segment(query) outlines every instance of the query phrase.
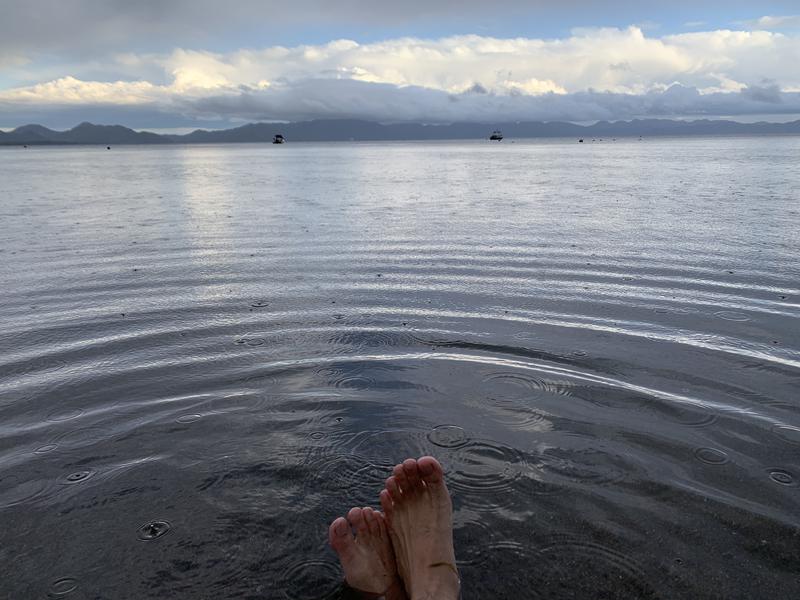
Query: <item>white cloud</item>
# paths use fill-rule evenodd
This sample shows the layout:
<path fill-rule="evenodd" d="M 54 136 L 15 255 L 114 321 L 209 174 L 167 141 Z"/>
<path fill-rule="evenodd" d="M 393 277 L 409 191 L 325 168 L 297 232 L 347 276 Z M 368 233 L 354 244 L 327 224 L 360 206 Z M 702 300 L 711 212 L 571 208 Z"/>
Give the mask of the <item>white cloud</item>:
<path fill-rule="evenodd" d="M 207 118 L 238 119 L 289 119 L 323 117 L 363 117 L 381 120 L 540 119 L 590 120 L 661 114 L 680 116 L 716 114 L 788 113 L 797 109 L 794 96 L 786 93 L 800 90 L 800 37 L 765 31 L 710 31 L 649 38 L 637 26 L 626 29 L 581 29 L 562 39 L 548 40 L 528 38 L 501 39 L 476 35 L 454 36 L 435 40 L 401 38 L 366 44 L 344 39 L 322 44 L 217 53 L 179 49 L 167 54 L 124 54 L 92 67 L 93 72 L 120 73 L 118 80 L 98 81 L 82 77 L 78 69 L 72 75 L 33 85 L 0 91 L 0 114 L 26 107 L 101 106 L 135 106 Z"/>
<path fill-rule="evenodd" d="M 81 104 L 105 104 L 128 105 L 147 104 L 167 97 L 167 90 L 145 81 L 129 82 L 120 81 L 111 83 L 103 82 L 82 81 L 68 76 L 53 81 L 10 90 L 0 94 L 0 101 L 7 103 L 32 104 L 55 104 L 60 105 Z"/>
<path fill-rule="evenodd" d="M 782 16 L 764 16 L 754 20 L 746 21 L 740 23 L 753 28 L 768 30 L 796 30 L 800 29 L 800 15 L 786 15 Z"/>

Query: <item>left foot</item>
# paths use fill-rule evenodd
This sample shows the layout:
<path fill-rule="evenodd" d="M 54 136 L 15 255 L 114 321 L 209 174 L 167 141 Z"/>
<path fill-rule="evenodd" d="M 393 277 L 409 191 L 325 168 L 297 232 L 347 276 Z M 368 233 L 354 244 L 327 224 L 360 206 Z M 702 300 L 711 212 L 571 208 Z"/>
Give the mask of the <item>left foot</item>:
<path fill-rule="evenodd" d="M 383 515 L 371 508 L 363 508 L 353 507 L 345 518 L 339 517 L 331 523 L 329 530 L 329 542 L 339 556 L 344 571 L 347 584 L 367 599 L 384 597 L 388 600 L 407 600 L 401 581 L 398 577 L 394 553 Z"/>

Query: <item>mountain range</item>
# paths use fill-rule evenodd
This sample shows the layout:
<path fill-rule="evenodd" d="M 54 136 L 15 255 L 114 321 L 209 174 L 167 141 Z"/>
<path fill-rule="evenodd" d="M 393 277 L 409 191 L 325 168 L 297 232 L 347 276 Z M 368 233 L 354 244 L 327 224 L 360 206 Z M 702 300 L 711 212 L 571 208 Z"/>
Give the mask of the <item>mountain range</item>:
<path fill-rule="evenodd" d="M 591 125 L 582 125 L 566 122 L 460 123 L 432 125 L 418 123 L 386 124 L 361 120 L 318 120 L 290 123 L 253 123 L 232 129 L 208 131 L 200 129 L 184 135 L 165 135 L 148 132 L 139 132 L 120 125 L 97 125 L 85 122 L 67 131 L 56 131 L 34 124 L 22 126 L 8 132 L 0 132 L 0 145 L 131 144 L 246 143 L 271 142 L 275 134 L 280 133 L 289 141 L 364 141 L 485 139 L 493 130 L 500 129 L 507 138 L 534 138 L 557 137 L 593 138 L 612 137 L 719 135 L 800 135 L 800 120 L 784 123 L 742 123 L 725 120 L 678 121 L 664 118 L 613 122 L 601 121 Z"/>

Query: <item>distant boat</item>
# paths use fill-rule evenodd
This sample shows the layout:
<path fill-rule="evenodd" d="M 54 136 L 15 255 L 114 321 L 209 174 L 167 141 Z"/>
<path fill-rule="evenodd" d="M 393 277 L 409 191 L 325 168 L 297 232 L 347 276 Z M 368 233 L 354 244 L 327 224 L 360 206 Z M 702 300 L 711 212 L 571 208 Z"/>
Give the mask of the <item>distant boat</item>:
<path fill-rule="evenodd" d="M 286 141 L 283 135 L 279 134 L 275 134 L 273 138 L 273 144 L 284 144 Z"/>
<path fill-rule="evenodd" d="M 503 139 L 503 135 L 501 131 L 497 130 L 493 131 L 489 138 L 489 140 L 494 141 L 500 141 Z"/>
<path fill-rule="evenodd" d="M 583 140 L 582 138 L 577 141 L 580 143 L 584 143 L 584 138 Z"/>

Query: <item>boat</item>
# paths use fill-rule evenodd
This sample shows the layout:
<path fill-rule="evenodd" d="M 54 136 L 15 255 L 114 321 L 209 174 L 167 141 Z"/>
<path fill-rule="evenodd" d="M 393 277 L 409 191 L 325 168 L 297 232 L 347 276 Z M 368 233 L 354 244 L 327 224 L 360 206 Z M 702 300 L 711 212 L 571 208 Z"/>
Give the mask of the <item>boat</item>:
<path fill-rule="evenodd" d="M 273 144 L 282 144 L 286 142 L 284 136 L 280 134 L 276 134 L 273 138 Z"/>
<path fill-rule="evenodd" d="M 503 139 L 503 135 L 501 131 L 497 130 L 493 131 L 489 138 L 489 140 L 494 141 L 500 141 Z"/>

